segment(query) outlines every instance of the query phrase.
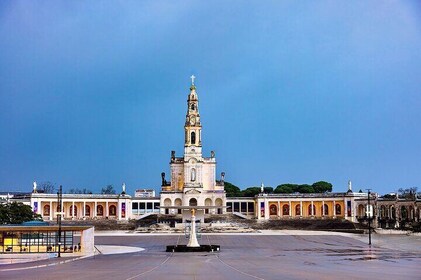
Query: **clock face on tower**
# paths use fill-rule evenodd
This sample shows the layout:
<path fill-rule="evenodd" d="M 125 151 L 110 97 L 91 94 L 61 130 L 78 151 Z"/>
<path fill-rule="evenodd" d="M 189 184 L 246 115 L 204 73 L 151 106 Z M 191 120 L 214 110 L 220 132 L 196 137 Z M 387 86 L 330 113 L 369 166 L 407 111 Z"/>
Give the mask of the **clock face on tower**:
<path fill-rule="evenodd" d="M 194 125 L 196 122 L 196 120 L 194 116 L 190 118 L 190 125 Z"/>

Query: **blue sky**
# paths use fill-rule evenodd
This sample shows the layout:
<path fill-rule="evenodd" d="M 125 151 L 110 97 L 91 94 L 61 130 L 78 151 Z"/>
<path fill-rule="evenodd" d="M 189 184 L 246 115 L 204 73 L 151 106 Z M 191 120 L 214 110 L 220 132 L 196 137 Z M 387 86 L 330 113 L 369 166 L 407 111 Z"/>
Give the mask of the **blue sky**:
<path fill-rule="evenodd" d="M 215 149 L 219 172 L 226 171 L 226 180 L 244 188 L 261 184 L 275 187 L 281 183 L 312 183 L 323 179 L 334 184 L 334 191 L 345 191 L 348 179 L 352 179 L 355 190 L 369 188 L 381 193 L 392 192 L 401 187 L 421 187 L 421 5 L 414 1 L 228 1 L 26 1 L 1 1 L 0 10 L 0 191 L 30 191 L 32 181 L 51 181 L 67 189 L 75 187 L 98 191 L 107 184 L 113 184 L 118 191 L 124 181 L 130 194 L 137 188 L 159 188 L 161 171 L 168 173 L 171 149 L 181 156 L 183 151 L 183 128 L 191 74 L 195 75 L 199 95 L 204 155 Z"/>

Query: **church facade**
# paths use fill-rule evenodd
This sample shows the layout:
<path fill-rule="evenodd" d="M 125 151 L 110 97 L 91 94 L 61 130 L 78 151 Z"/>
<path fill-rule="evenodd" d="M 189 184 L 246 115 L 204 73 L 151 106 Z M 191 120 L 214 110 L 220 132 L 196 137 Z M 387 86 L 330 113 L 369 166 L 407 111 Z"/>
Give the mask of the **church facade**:
<path fill-rule="evenodd" d="M 162 183 L 160 197 L 160 204 L 162 209 L 161 214 L 176 214 L 181 211 L 178 209 L 171 209 L 172 206 L 213 206 L 218 207 L 210 210 L 208 208 L 205 213 L 220 214 L 225 213 L 224 206 L 226 203 L 226 195 L 224 189 L 224 173 L 221 173 L 221 180 L 216 180 L 216 162 L 215 153 L 212 151 L 209 157 L 202 156 L 202 125 L 200 117 L 198 96 L 194 82 L 194 76 L 192 76 L 192 82 L 189 93 L 187 97 L 187 108 L 184 127 L 184 152 L 181 157 L 177 157 L 175 151 L 171 151 L 170 168 L 170 180 L 166 181 L 165 173 L 161 173 L 162 179 Z"/>

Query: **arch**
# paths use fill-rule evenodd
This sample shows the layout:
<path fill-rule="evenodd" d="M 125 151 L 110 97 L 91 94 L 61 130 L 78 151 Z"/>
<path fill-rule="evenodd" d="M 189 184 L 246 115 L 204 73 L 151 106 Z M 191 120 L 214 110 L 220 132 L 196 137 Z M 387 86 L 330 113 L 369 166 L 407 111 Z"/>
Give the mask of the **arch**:
<path fill-rule="evenodd" d="M 308 207 L 308 214 L 309 216 L 313 216 L 316 215 L 316 208 L 314 204 L 313 203 L 313 207 L 312 207 L 311 203 Z M 313 212 L 312 210 L 313 208 Z"/>
<path fill-rule="evenodd" d="M 176 198 L 174 202 L 175 206 L 182 206 L 182 200 L 180 198 Z M 182 210 L 181 209 L 177 209 L 177 213 L 180 214 L 182 213 Z"/>
<path fill-rule="evenodd" d="M 191 105 L 191 110 L 193 110 L 194 112 L 195 108 L 195 104 L 193 102 Z"/>
<path fill-rule="evenodd" d="M 384 205 L 381 205 L 380 207 L 380 211 L 379 215 L 380 213 L 380 218 L 385 218 L 386 216 L 386 209 Z"/>
<path fill-rule="evenodd" d="M 300 216 L 301 214 L 301 207 L 298 203 L 295 207 L 295 214 L 296 216 Z"/>
<path fill-rule="evenodd" d="M 358 216 L 360 217 L 364 217 L 366 215 L 365 210 L 365 206 L 362 204 L 361 203 L 358 207 Z"/>
<path fill-rule="evenodd" d="M 407 210 L 405 206 L 402 206 L 401 209 L 401 217 L 402 219 L 406 219 L 408 218 L 408 214 Z"/>
<path fill-rule="evenodd" d="M 191 144 L 196 144 L 196 134 L 193 130 L 193 132 L 191 132 Z"/>
<path fill-rule="evenodd" d="M 97 205 L 97 216 L 103 216 L 104 215 L 103 206 L 101 205 Z"/>
<path fill-rule="evenodd" d="M 193 183 L 196 179 L 196 170 L 197 169 L 193 168 L 191 170 L 191 180 Z"/>
<path fill-rule="evenodd" d="M 396 219 L 396 211 L 394 206 L 392 206 L 390 207 L 391 217 L 392 219 Z"/>
<path fill-rule="evenodd" d="M 335 214 L 337 215 L 341 215 L 341 205 L 340 204 L 336 204 L 335 207 Z"/>
<path fill-rule="evenodd" d="M 212 206 L 212 200 L 210 198 L 206 198 L 205 201 L 205 206 Z M 205 209 L 205 214 L 209 214 L 209 209 Z"/>
<path fill-rule="evenodd" d="M 272 215 L 277 215 L 277 205 L 275 204 L 271 204 L 269 208 L 269 214 Z"/>
<path fill-rule="evenodd" d="M 189 201 L 189 206 L 197 206 L 197 199 L 195 198 L 191 198 Z"/>
<path fill-rule="evenodd" d="M 410 206 L 409 207 L 409 218 L 411 221 L 414 220 L 414 209 L 412 205 Z"/>
<path fill-rule="evenodd" d="M 43 215 L 46 216 L 50 216 L 50 205 L 45 205 L 43 209 Z"/>
<path fill-rule="evenodd" d="M 171 206 L 171 199 L 170 198 L 166 198 L 164 201 L 164 206 Z"/>
<path fill-rule="evenodd" d="M 282 210 L 282 214 L 285 215 L 289 215 L 289 206 L 290 205 L 287 204 L 283 205 Z"/>
<path fill-rule="evenodd" d="M 91 209 L 89 205 L 85 205 L 85 216 L 90 216 L 90 209 Z"/>
<path fill-rule="evenodd" d="M 110 205 L 109 208 L 109 216 L 116 216 L 116 206 L 114 205 Z"/>
<path fill-rule="evenodd" d="M 221 198 L 217 198 L 215 201 L 215 205 L 219 207 L 221 207 L 223 204 L 223 200 Z M 223 209 L 222 208 L 218 208 L 217 211 L 218 214 L 222 214 L 223 213 Z"/>
<path fill-rule="evenodd" d="M 321 214 L 322 212 L 324 216 L 328 216 L 329 214 L 329 209 L 327 204 L 324 204 L 321 208 Z"/>
<path fill-rule="evenodd" d="M 70 216 L 77 216 L 77 206 L 75 205 L 71 205 L 69 209 L 69 214 Z M 72 211 L 73 211 L 73 215 L 72 215 Z"/>

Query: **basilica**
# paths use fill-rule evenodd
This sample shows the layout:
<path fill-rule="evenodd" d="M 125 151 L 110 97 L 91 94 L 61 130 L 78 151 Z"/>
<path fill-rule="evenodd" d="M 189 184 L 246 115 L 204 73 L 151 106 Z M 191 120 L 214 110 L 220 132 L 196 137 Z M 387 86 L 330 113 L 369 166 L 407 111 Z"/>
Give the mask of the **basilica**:
<path fill-rule="evenodd" d="M 217 168 L 215 154 L 212 150 L 209 156 L 202 155 L 202 125 L 199 109 L 199 96 L 192 76 L 192 81 L 187 97 L 187 103 L 184 127 L 184 150 L 182 156 L 176 156 L 176 151 L 171 151 L 169 179 L 167 180 L 165 172 L 161 173 L 161 193 L 156 197 L 154 191 L 145 190 L 138 192 L 142 195 L 132 196 L 126 193 L 124 184 L 120 194 L 63 194 L 61 215 L 66 220 L 114 219 L 118 220 L 141 219 L 153 214 L 164 215 L 182 215 L 182 207 L 191 206 L 202 206 L 204 210 L 203 215 L 221 215 L 229 213 L 245 219 L 272 220 L 311 218 L 309 219 L 344 219 L 354 222 L 362 222 L 368 215 L 373 217 L 382 226 L 390 228 L 397 227 L 404 221 L 421 221 L 421 198 L 415 194 L 411 197 L 401 198 L 397 196 L 385 198 L 373 193 L 354 192 L 350 181 L 344 192 L 299 194 L 266 194 L 262 188 L 261 193 L 253 197 L 227 197 L 224 188 L 224 179 L 225 173 L 221 172 L 218 180 L 216 173 Z M 3 202 L 19 201 L 31 206 L 34 212 L 41 215 L 44 220 L 54 220 L 57 214 L 58 207 L 56 194 L 39 193 L 35 185 L 32 193 L 3 197 Z M 0 194 L 0 204 L 2 198 Z"/>

